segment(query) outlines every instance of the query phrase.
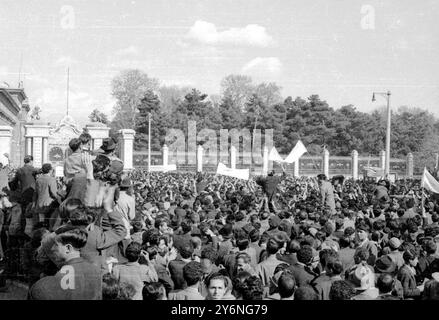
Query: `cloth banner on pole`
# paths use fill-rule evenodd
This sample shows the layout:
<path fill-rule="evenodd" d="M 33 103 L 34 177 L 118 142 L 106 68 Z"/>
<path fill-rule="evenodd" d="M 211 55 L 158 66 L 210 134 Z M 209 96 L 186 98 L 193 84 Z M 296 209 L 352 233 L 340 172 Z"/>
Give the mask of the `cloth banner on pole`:
<path fill-rule="evenodd" d="M 289 163 L 293 163 L 299 160 L 299 159 L 303 154 L 307 152 L 307 150 L 303 143 L 299 140 L 293 149 L 284 161 Z"/>
<path fill-rule="evenodd" d="M 240 179 L 247 180 L 249 180 L 249 169 L 234 169 L 226 167 L 224 164 L 220 163 L 219 162 L 217 169 L 217 174 L 233 177 Z"/>
<path fill-rule="evenodd" d="M 384 169 L 377 167 L 364 167 L 363 169 L 366 173 L 367 177 L 383 177 L 384 175 Z"/>
<path fill-rule="evenodd" d="M 270 152 L 269 155 L 269 160 L 272 161 L 281 162 L 285 162 L 285 161 L 279 154 L 276 148 L 274 147 L 273 147 Z"/>
<path fill-rule="evenodd" d="M 429 173 L 425 167 L 424 166 L 424 170 L 421 183 L 421 187 L 422 187 L 431 191 L 431 192 L 439 194 L 439 182 Z"/>

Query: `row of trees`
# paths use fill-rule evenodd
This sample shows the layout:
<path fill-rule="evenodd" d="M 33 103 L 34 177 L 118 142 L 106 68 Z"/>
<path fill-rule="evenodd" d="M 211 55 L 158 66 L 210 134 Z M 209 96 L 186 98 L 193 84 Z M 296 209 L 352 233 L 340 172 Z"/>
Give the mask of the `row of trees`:
<path fill-rule="evenodd" d="M 152 119 L 151 133 L 152 139 L 151 150 L 161 150 L 167 130 L 171 128 L 186 130 L 188 120 L 197 120 L 197 131 L 206 128 L 216 129 L 246 128 L 253 130 L 255 123 L 258 129 L 274 129 L 274 145 L 281 154 L 288 154 L 300 138 L 306 146 L 310 154 L 320 154 L 325 144 L 332 155 L 348 156 L 354 148 L 362 155 L 377 155 L 385 146 L 386 115 L 384 109 L 378 109 L 370 113 L 359 112 L 353 105 L 340 106 L 336 110 L 316 94 L 304 99 L 300 97 L 293 98 L 289 96 L 284 99 L 281 95 L 281 88 L 275 83 L 266 83 L 254 84 L 250 76 L 230 75 L 221 80 L 221 96 L 209 96 L 194 88 L 170 86 L 160 86 L 159 81 L 138 70 L 126 70 L 112 80 L 112 93 L 116 101 L 110 126 L 115 131 L 121 128 L 136 128 L 135 149 L 147 149 L 148 113 Z M 431 165 L 435 160 L 435 153 L 439 151 L 439 121 L 428 111 L 416 108 L 400 107 L 396 112 L 392 112 L 391 157 L 402 157 L 412 152 L 417 163 Z"/>

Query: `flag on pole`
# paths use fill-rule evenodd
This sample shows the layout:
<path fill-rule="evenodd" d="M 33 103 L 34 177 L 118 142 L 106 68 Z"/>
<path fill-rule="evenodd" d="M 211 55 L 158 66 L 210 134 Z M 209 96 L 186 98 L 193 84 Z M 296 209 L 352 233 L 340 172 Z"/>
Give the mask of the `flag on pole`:
<path fill-rule="evenodd" d="M 217 169 L 217 174 L 233 177 L 240 179 L 247 180 L 249 180 L 249 169 L 234 169 L 226 167 L 224 164 L 220 163 L 219 162 Z"/>
<path fill-rule="evenodd" d="M 421 183 L 421 187 L 422 187 L 431 191 L 431 192 L 439 194 L 439 182 L 429 173 L 425 167 L 424 166 L 424 170 Z"/>
<path fill-rule="evenodd" d="M 365 172 L 367 177 L 383 177 L 384 175 L 384 169 L 377 167 L 373 167 L 367 166 L 369 167 L 364 167 L 363 169 Z"/>
<path fill-rule="evenodd" d="M 284 161 L 289 163 L 293 163 L 299 160 L 299 159 L 307 150 L 303 143 L 299 140 L 293 149 Z"/>
<path fill-rule="evenodd" d="M 270 152 L 269 155 L 269 159 L 270 161 L 283 162 L 285 161 L 279 154 L 276 148 L 274 147 L 273 147 Z"/>

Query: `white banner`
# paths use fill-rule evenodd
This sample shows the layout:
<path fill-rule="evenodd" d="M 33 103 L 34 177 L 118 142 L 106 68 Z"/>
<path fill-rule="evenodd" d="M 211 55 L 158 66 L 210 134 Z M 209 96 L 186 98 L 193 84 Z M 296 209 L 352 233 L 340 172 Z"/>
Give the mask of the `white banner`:
<path fill-rule="evenodd" d="M 272 161 L 281 162 L 285 162 L 285 161 L 279 154 L 276 148 L 274 147 L 273 147 L 270 152 L 269 155 L 269 160 Z"/>
<path fill-rule="evenodd" d="M 439 182 L 428 172 L 426 168 L 424 168 L 424 172 L 422 178 L 421 187 L 422 187 L 429 190 L 434 193 L 439 193 Z"/>
<path fill-rule="evenodd" d="M 240 179 L 247 180 L 249 180 L 249 169 L 234 169 L 226 167 L 224 164 L 220 163 L 219 162 L 217 169 L 217 174 L 233 177 Z"/>
<path fill-rule="evenodd" d="M 306 148 L 301 141 L 300 139 L 296 144 L 292 151 L 290 153 L 285 160 L 285 162 L 289 163 L 293 163 L 299 160 L 299 159 L 303 154 L 307 152 L 307 150 Z"/>

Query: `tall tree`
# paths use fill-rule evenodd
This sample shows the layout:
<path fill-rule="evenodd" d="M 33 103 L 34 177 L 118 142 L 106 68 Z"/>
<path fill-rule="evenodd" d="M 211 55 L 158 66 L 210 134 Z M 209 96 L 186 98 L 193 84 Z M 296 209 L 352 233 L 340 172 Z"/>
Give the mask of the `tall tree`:
<path fill-rule="evenodd" d="M 251 96 L 255 89 L 251 77 L 243 75 L 235 75 L 231 74 L 222 79 L 221 84 L 221 93 L 223 97 L 228 97 L 229 101 L 233 106 L 242 110 L 245 108 L 246 103 Z"/>
<path fill-rule="evenodd" d="M 151 78 L 145 73 L 143 71 L 136 69 L 132 69 L 128 70 L 124 70 L 112 80 L 112 95 L 116 100 L 116 104 L 113 110 L 114 117 L 111 125 L 114 129 L 129 128 L 133 128 L 135 125 L 135 119 L 138 111 L 137 108 L 146 91 L 151 90 L 156 91 L 159 87 L 159 83 L 157 79 Z"/>

